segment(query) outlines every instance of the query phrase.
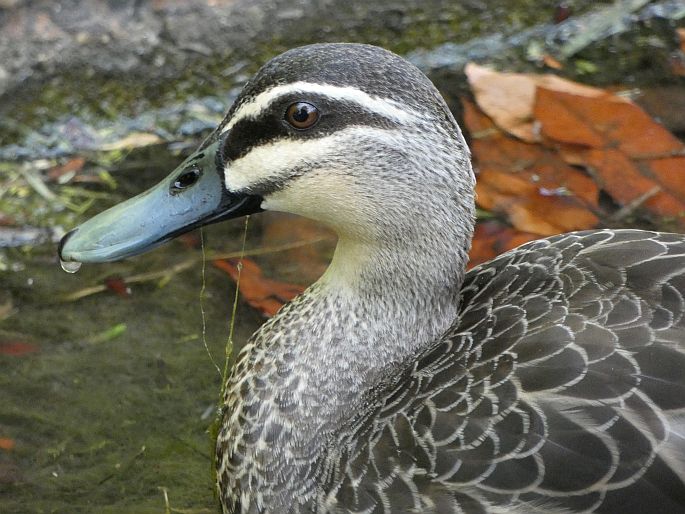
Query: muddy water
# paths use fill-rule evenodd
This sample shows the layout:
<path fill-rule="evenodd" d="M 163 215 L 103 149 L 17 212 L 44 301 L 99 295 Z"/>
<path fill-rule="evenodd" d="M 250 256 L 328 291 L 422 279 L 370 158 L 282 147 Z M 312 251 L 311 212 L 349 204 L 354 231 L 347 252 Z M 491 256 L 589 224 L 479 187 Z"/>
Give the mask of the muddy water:
<path fill-rule="evenodd" d="M 61 271 L 53 245 L 9 252 L 9 260 L 24 269 L 0 274 L 0 300 L 4 318 L 0 323 L 0 404 L 0 442 L 13 448 L 0 449 L 0 513 L 56 512 L 141 513 L 166 513 L 165 491 L 172 512 L 218 512 L 213 490 L 211 426 L 221 385 L 215 363 L 222 366 L 235 287 L 225 274 L 207 263 L 204 297 L 200 302 L 202 283 L 201 249 L 175 241 L 150 253 L 121 263 L 85 266 L 74 275 Z M 191 258 L 198 263 L 163 280 L 133 284 L 127 297 L 108 291 L 65 302 L 64 297 L 77 291 L 102 284 L 105 277 L 132 275 L 168 269 Z M 205 229 L 206 251 L 230 251 L 240 249 L 244 221 L 236 220 Z M 235 341 L 241 344 L 265 319 L 241 301 L 236 314 Z M 309 282 L 312 277 L 297 277 L 297 265 L 287 266 L 287 254 L 275 254 L 261 260 L 263 266 L 283 269 L 282 280 Z M 263 246 L 264 223 L 252 220 L 246 247 Z M 205 349 L 201 305 L 206 319 Z M 89 214 L 105 208 L 98 203 Z M 168 170 L 159 170 L 158 175 L 160 179 Z M 138 183 L 129 189 L 143 189 Z"/>

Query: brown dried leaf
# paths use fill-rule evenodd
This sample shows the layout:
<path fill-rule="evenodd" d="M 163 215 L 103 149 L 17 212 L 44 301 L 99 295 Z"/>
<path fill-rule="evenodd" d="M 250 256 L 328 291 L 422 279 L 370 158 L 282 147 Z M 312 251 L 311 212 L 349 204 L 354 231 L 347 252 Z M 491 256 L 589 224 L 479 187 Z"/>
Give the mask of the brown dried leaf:
<path fill-rule="evenodd" d="M 12 439 L 10 438 L 0 437 L 0 449 L 7 451 L 13 450 L 16 446 L 16 442 Z"/>
<path fill-rule="evenodd" d="M 543 63 L 548 67 L 556 70 L 560 70 L 563 68 L 563 64 L 558 60 L 549 54 L 544 54 L 542 58 Z"/>
<path fill-rule="evenodd" d="M 660 192 L 654 195 L 643 204 L 646 209 L 660 217 L 677 218 L 685 215 L 685 204 L 672 195 L 670 190 L 665 188 L 664 184 L 653 180 L 644 175 L 638 166 L 623 153 L 618 150 L 608 149 L 592 149 L 585 152 L 585 164 L 593 169 L 603 184 L 603 189 L 616 201 L 622 205 L 626 205 L 649 193 L 656 186 L 660 188 Z M 674 172 L 675 178 L 679 175 L 682 181 L 685 168 L 681 163 L 680 170 Z"/>
<path fill-rule="evenodd" d="M 39 351 L 39 347 L 36 345 L 31 343 L 20 341 L 7 341 L 5 342 L 0 342 L 0 355 L 21 356 L 26 354 L 35 353 Z"/>
<path fill-rule="evenodd" d="M 474 234 L 471 250 L 469 254 L 469 268 L 490 260 L 500 254 L 539 237 L 537 234 L 528 233 L 516 230 L 496 220 L 488 220 L 477 224 Z"/>
<path fill-rule="evenodd" d="M 598 220 L 593 210 L 597 208 L 598 198 L 598 189 L 595 183 L 583 173 L 564 162 L 553 150 L 537 145 L 526 143 L 508 136 L 497 129 L 491 120 L 469 102 L 464 102 L 464 121 L 472 137 L 471 146 L 478 171 L 478 180 L 476 188 L 478 205 L 487 210 L 506 213 L 513 226 L 521 231 L 544 235 L 550 235 L 566 231 L 590 228 L 597 224 Z"/>
<path fill-rule="evenodd" d="M 550 194 L 535 184 L 527 180 L 523 176 L 494 170 L 482 170 L 479 175 L 476 190 L 479 205 L 487 210 L 506 213 L 513 226 L 520 230 L 545 236 L 554 235 L 558 233 L 591 228 L 597 225 L 598 221 L 597 217 L 574 197 L 563 195 L 563 188 L 556 194 Z"/>
<path fill-rule="evenodd" d="M 156 134 L 140 132 L 142 133 L 135 132 L 117 141 L 102 145 L 101 150 L 107 151 L 124 150 L 129 150 L 157 144 L 164 141 Z"/>
<path fill-rule="evenodd" d="M 240 275 L 239 287 L 240 293 L 248 304 L 268 317 L 273 316 L 282 305 L 302 292 L 304 287 L 297 285 L 280 282 L 264 277 L 261 268 L 251 259 L 243 258 L 242 263 L 242 270 L 239 275 L 238 269 L 239 259 L 216 260 L 212 261 L 213 266 L 226 272 L 236 283 Z"/>
<path fill-rule="evenodd" d="M 597 148 L 605 147 L 618 148 L 630 157 L 639 158 L 652 155 L 665 156 L 683 149 L 683 144 L 663 127 L 654 121 L 638 106 L 619 97 L 607 94 L 601 97 L 590 97 L 538 87 L 534 109 L 534 118 L 540 122 L 542 134 L 546 137 L 561 142 Z"/>
<path fill-rule="evenodd" d="M 601 182 L 601 187 L 610 194 L 615 201 L 625 206 L 654 190 L 662 190 L 645 201 L 644 207 L 650 212 L 660 217 L 674 218 L 685 228 L 685 146 L 667 130 L 649 117 L 639 106 L 610 95 L 591 98 L 539 87 L 534 111 L 536 119 L 540 122 L 542 134 L 552 143 L 560 144 L 562 156 L 570 163 L 587 167 Z"/>
<path fill-rule="evenodd" d="M 470 62 L 465 68 L 465 72 L 478 105 L 495 123 L 501 129 L 528 142 L 538 142 L 540 138 L 533 121 L 533 110 L 536 88 L 540 86 L 559 91 L 571 92 L 590 97 L 605 96 L 606 92 L 600 89 L 576 83 L 550 74 L 538 75 L 515 73 L 502 73 Z"/>
<path fill-rule="evenodd" d="M 288 244 L 297 241 L 324 239 L 320 243 L 302 246 L 275 254 L 264 256 L 262 261 L 269 267 L 278 267 L 284 278 L 288 281 L 306 284 L 312 283 L 322 275 L 329 263 L 336 239 L 334 232 L 318 223 L 312 220 L 291 214 L 271 212 L 261 215 L 263 244 L 274 245 Z"/>
<path fill-rule="evenodd" d="M 74 175 L 82 169 L 86 161 L 84 157 L 76 157 L 69 160 L 64 164 L 51 168 L 47 173 L 48 179 L 55 181 L 68 180 Z M 68 175 L 71 177 L 64 179 L 64 177 Z"/>

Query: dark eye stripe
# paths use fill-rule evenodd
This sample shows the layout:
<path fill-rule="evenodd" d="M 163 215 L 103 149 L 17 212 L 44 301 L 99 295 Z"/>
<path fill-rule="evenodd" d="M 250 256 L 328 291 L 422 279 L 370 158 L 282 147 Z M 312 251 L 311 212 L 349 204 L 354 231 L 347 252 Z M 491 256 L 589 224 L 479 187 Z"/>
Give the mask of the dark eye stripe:
<path fill-rule="evenodd" d="M 364 110 L 360 104 L 352 102 L 343 102 L 321 95 L 306 94 L 308 95 L 287 95 L 275 101 L 256 118 L 245 118 L 237 122 L 226 134 L 220 152 L 224 164 L 236 160 L 250 152 L 255 147 L 265 145 L 284 138 L 301 139 L 312 139 L 326 136 L 350 126 L 359 125 L 381 128 L 397 128 L 398 122 L 371 111 Z M 316 125 L 308 131 L 297 131 L 288 125 L 284 118 L 287 107 L 298 101 L 311 103 L 318 108 L 320 116 Z"/>

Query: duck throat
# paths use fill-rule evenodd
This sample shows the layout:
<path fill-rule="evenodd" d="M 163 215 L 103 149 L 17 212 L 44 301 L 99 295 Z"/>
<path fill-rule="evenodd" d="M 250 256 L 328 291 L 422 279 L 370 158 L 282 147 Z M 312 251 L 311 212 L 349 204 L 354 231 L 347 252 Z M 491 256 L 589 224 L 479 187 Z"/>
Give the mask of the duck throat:
<path fill-rule="evenodd" d="M 433 237 L 417 234 L 405 244 L 369 244 L 341 237 L 332 263 L 325 275 L 302 295 L 284 307 L 255 334 L 239 356 L 227 388 L 223 425 L 217 441 L 219 486 L 226 511 L 238 500 L 243 506 L 254 504 L 273 512 L 287 512 L 293 502 L 307 502 L 316 495 L 316 481 L 312 477 L 317 461 L 323 457 L 327 443 L 359 409 L 365 394 L 378 387 L 406 361 L 441 335 L 454 321 L 457 311 L 458 293 L 463 277 L 470 236 L 470 227 L 450 227 L 462 237 L 428 231 Z"/>

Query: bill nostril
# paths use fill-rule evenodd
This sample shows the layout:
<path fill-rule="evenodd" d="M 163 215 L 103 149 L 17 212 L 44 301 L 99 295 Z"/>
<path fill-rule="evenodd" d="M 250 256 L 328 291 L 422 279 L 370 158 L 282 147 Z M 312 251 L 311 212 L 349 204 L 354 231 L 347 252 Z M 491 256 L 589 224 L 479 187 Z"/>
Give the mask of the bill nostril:
<path fill-rule="evenodd" d="M 68 240 L 78 231 L 78 228 L 75 228 L 65 234 L 61 239 L 59 243 L 58 250 L 58 255 L 61 261 L 64 261 L 69 259 L 64 259 L 63 255 L 62 254 L 63 249 Z"/>
<path fill-rule="evenodd" d="M 185 171 L 180 175 L 176 178 L 171 186 L 170 190 L 172 194 L 177 194 L 182 191 L 195 184 L 198 180 L 201 174 L 201 170 L 195 165 Z"/>

